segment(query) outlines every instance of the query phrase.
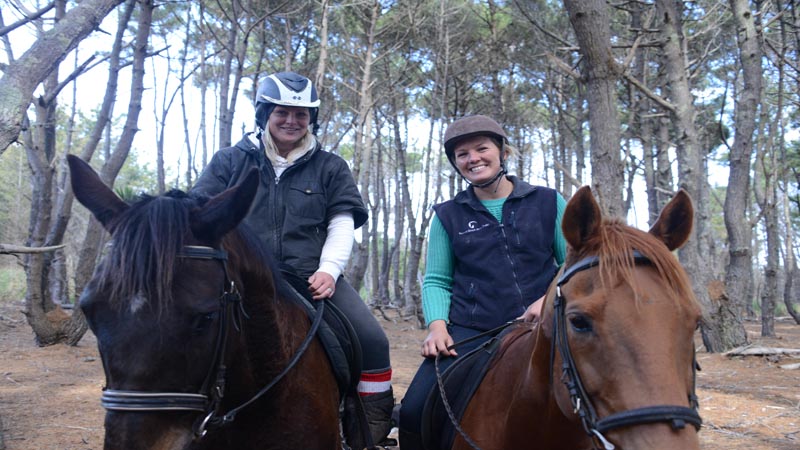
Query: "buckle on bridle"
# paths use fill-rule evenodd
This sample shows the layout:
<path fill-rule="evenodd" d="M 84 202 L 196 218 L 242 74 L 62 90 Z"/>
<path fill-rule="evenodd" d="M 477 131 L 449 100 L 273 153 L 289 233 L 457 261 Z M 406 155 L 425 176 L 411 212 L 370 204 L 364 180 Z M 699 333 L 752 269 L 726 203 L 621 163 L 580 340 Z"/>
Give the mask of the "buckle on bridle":
<path fill-rule="evenodd" d="M 213 410 L 209 412 L 199 424 L 199 426 L 195 428 L 194 433 L 194 437 L 196 441 L 200 440 L 206 435 L 208 431 L 207 426 L 211 420 L 214 415 L 214 411 Z"/>

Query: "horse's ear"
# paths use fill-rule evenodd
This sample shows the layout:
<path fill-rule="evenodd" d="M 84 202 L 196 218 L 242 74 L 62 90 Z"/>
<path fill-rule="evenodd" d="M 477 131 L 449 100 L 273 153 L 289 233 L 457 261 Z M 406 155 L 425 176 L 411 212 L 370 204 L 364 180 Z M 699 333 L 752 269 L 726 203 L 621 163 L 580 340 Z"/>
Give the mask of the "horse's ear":
<path fill-rule="evenodd" d="M 193 219 L 191 227 L 196 237 L 212 240 L 218 239 L 236 227 L 242 221 L 249 211 L 259 185 L 259 172 L 254 167 L 240 183 L 211 198 L 205 205 L 192 213 Z"/>
<path fill-rule="evenodd" d="M 108 230 L 111 221 L 119 214 L 128 208 L 127 204 L 123 201 L 104 183 L 90 165 L 75 155 L 66 155 L 70 171 L 71 186 L 76 199 L 83 205 L 92 212 L 95 218 Z"/>
<path fill-rule="evenodd" d="M 592 236 L 598 232 L 602 217 L 600 208 L 593 195 L 590 186 L 582 186 L 570 199 L 565 209 L 562 221 L 562 230 L 565 238 L 569 245 L 574 249 L 579 249 Z"/>
<path fill-rule="evenodd" d="M 668 248 L 671 251 L 681 247 L 689 239 L 693 226 L 694 209 L 692 203 L 691 198 L 685 190 L 681 189 L 662 210 L 655 224 L 650 228 L 649 232 L 660 239 Z"/>

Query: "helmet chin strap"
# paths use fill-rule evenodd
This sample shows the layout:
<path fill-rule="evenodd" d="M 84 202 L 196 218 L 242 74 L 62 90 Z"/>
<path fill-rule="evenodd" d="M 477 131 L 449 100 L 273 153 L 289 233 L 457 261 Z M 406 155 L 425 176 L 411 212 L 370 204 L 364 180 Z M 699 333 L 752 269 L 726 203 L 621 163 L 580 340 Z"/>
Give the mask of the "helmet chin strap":
<path fill-rule="evenodd" d="M 475 188 L 479 188 L 481 189 L 490 186 L 495 183 L 497 183 L 497 186 L 495 186 L 495 193 L 499 188 L 500 184 L 498 181 L 501 177 L 507 174 L 507 171 L 505 165 L 505 158 L 503 158 L 503 148 L 501 147 L 500 169 L 496 175 L 490 180 L 483 183 L 478 184 L 472 183 L 468 180 L 462 174 L 462 178 L 469 184 Z"/>
<path fill-rule="evenodd" d="M 507 173 L 504 166 L 501 166 L 501 168 L 495 176 L 490 180 L 486 182 L 478 184 L 472 183 L 465 179 L 465 181 L 471 185 L 475 188 L 484 188 L 490 186 L 495 183 L 498 185 L 495 188 L 495 193 L 499 186 L 500 183 L 497 183 L 500 178 Z"/>

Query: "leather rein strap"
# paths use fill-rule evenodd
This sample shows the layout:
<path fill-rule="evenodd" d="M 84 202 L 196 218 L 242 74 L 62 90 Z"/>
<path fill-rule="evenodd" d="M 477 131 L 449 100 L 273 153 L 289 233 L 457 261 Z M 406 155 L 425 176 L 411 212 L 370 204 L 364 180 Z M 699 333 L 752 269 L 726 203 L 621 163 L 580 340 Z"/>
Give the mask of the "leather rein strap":
<path fill-rule="evenodd" d="M 239 412 L 263 396 L 295 366 L 310 344 L 321 324 L 326 302 L 320 302 L 308 333 L 284 370 L 250 399 L 222 415 L 220 406 L 225 392 L 226 367 L 224 358 L 229 330 L 229 316 L 232 316 L 232 322 L 237 331 L 241 331 L 241 317 L 247 318 L 242 299 L 234 283 L 229 276 L 227 268 L 227 253 L 223 250 L 202 246 L 184 246 L 177 256 L 181 258 L 217 260 L 221 262 L 224 272 L 224 283 L 220 300 L 220 319 L 212 362 L 207 375 L 199 393 L 135 391 L 125 390 L 104 389 L 101 399 L 101 405 L 109 411 L 136 412 L 193 411 L 205 413 L 204 417 L 195 424 L 194 431 L 196 438 L 203 438 L 210 427 L 218 427 L 231 423 Z M 301 295 L 292 289 L 297 296 Z"/>
<path fill-rule="evenodd" d="M 561 355 L 563 380 L 569 392 L 574 412 L 579 415 L 585 430 L 596 444 L 601 444 L 604 450 L 612 450 L 616 447 L 602 435 L 609 430 L 626 426 L 663 422 L 669 422 L 673 429 L 683 429 L 688 422 L 699 430 L 702 424 L 702 420 L 697 411 L 698 403 L 695 391 L 695 377 L 697 366 L 696 358 L 693 358 L 693 385 L 689 400 L 691 407 L 668 405 L 661 405 L 638 408 L 612 414 L 599 420 L 594 406 L 584 387 L 569 346 L 566 328 L 566 301 L 560 289 L 575 274 L 599 265 L 599 257 L 591 256 L 578 262 L 564 271 L 557 281 L 554 306 L 553 333 L 551 352 L 551 368 L 553 364 L 556 347 Z M 637 251 L 633 251 L 634 264 L 650 264 L 650 260 Z"/>

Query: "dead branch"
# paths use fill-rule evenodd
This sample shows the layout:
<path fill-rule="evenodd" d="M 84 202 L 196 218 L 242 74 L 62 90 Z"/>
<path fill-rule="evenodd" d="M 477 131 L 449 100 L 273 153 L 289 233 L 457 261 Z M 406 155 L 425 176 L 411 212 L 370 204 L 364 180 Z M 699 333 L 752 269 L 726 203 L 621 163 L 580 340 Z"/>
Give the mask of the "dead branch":
<path fill-rule="evenodd" d="M 41 247 L 29 247 L 7 244 L 0 244 L 0 254 L 31 254 L 44 253 L 60 249 L 66 246 L 64 244 L 55 246 Z"/>
<path fill-rule="evenodd" d="M 0 28 L 0 36 L 4 36 L 19 27 L 35 20 L 42 16 L 50 10 L 55 6 L 55 1 L 51 1 L 49 4 L 35 12 L 24 12 L 26 17 L 18 21 L 13 24 Z"/>
<path fill-rule="evenodd" d="M 722 354 L 729 357 L 736 356 L 757 356 L 780 355 L 786 355 L 790 356 L 795 355 L 800 355 L 800 349 L 765 347 L 764 347 L 748 345 L 739 347 L 738 347 Z"/>

